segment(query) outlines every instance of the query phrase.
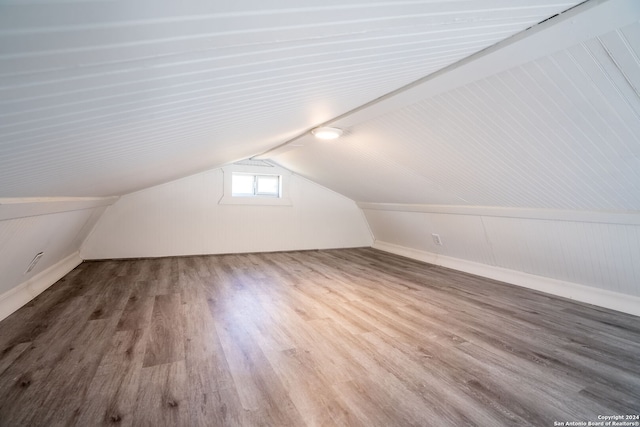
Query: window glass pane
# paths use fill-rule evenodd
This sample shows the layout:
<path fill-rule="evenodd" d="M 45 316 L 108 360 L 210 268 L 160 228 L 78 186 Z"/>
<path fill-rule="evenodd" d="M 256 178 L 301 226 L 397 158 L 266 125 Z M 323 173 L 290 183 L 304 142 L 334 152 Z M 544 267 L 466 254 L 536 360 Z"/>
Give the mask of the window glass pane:
<path fill-rule="evenodd" d="M 254 176 L 245 174 L 235 174 L 235 172 L 232 176 L 232 196 L 250 196 L 254 195 Z"/>
<path fill-rule="evenodd" d="M 257 195 L 269 195 L 279 197 L 279 176 L 257 176 Z"/>

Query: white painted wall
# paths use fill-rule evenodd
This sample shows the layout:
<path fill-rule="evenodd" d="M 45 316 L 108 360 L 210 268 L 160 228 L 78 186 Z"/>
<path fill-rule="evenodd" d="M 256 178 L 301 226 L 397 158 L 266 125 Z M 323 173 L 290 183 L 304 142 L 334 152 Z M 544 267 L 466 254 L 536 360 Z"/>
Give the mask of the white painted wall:
<path fill-rule="evenodd" d="M 223 170 L 217 169 L 123 196 L 107 210 L 83 246 L 81 253 L 84 259 L 151 257 L 182 255 L 313 249 L 371 246 L 372 237 L 362 212 L 354 202 L 338 194 L 293 174 L 290 180 L 291 206 L 264 206 L 219 204 L 223 191 Z"/>
<path fill-rule="evenodd" d="M 0 199 L 0 320 L 6 317 L 43 291 L 79 264 L 82 260 L 79 255 L 80 246 L 107 205 L 116 199 L 111 198 L 103 199 Z M 43 252 L 43 256 L 31 272 L 24 274 L 32 260 L 38 252 Z"/>
<path fill-rule="evenodd" d="M 631 213 L 596 213 L 561 211 L 476 208 L 437 207 L 363 204 L 365 214 L 376 239 L 374 247 L 414 258 L 566 297 L 640 315 L 640 223 L 640 215 Z M 443 244 L 439 246 L 434 243 L 432 233 L 440 234 Z"/>

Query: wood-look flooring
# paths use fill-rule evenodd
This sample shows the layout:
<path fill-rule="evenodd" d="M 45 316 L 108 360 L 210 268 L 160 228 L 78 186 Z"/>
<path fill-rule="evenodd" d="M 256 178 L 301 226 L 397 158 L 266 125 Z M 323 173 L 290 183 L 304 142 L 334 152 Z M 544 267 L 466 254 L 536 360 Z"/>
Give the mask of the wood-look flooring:
<path fill-rule="evenodd" d="M 0 426 L 255 426 L 553 426 L 555 422 L 596 420 L 598 415 L 635 414 L 640 412 L 640 318 L 566 300 L 369 249 L 340 250 L 86 262 L 19 311 L 0 323 Z"/>

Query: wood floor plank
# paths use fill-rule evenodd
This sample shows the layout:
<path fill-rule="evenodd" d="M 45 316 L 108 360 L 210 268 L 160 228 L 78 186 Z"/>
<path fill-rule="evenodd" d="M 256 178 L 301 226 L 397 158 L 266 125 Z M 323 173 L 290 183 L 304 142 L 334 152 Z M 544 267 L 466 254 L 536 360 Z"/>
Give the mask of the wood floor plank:
<path fill-rule="evenodd" d="M 88 277 L 84 274 L 80 275 L 74 274 L 78 270 L 87 271 L 90 276 L 96 271 L 89 268 L 77 267 L 70 275 L 63 278 L 35 298 L 21 309 L 2 321 L 3 328 L 0 328 L 0 345 L 4 348 L 10 347 L 20 343 L 33 341 L 39 336 L 51 329 L 59 318 L 65 318 L 65 312 L 76 299 L 84 296 L 92 289 Z"/>
<path fill-rule="evenodd" d="M 141 374 L 147 330 L 137 329 L 116 332 L 111 341 L 110 346 L 101 361 L 88 389 L 84 403 L 81 407 L 75 423 L 78 427 L 83 426 L 113 425 L 128 426 L 133 426 L 133 415 Z"/>
<path fill-rule="evenodd" d="M 321 319 L 307 320 L 294 310 L 288 304 L 278 300 L 267 300 L 262 303 L 262 308 L 269 320 L 266 326 L 273 324 L 278 325 L 278 334 L 282 333 L 288 338 L 287 345 L 265 345 L 269 350 L 285 352 L 293 351 L 297 354 L 304 354 L 308 364 L 315 369 L 327 384 L 333 384 L 350 380 L 353 372 L 349 367 L 348 360 L 341 359 L 334 346 L 328 340 L 323 340 L 313 327 L 313 321 L 323 322 Z M 265 336 L 270 334 L 270 327 L 260 332 Z"/>
<path fill-rule="evenodd" d="M 0 358 L 0 375 L 14 363 L 16 359 L 20 357 L 24 351 L 31 347 L 32 342 L 25 342 L 14 345 L 5 347 Z"/>
<path fill-rule="evenodd" d="M 50 386 L 48 395 L 34 414 L 34 419 L 44 419 L 49 420 L 49 425 L 64 426 L 73 425 L 86 401 L 86 393 L 98 369 L 100 361 L 114 334 L 117 319 L 101 319 L 88 321 L 86 326 L 71 344 L 63 363 L 57 364 L 51 371 L 47 378 L 47 382 Z M 66 364 L 73 367 L 71 372 Z"/>
<path fill-rule="evenodd" d="M 120 316 L 130 294 L 131 290 L 130 284 L 116 276 L 107 281 L 103 290 L 93 298 L 95 306 L 89 320 L 106 319 L 115 316 L 121 317 Z"/>
<path fill-rule="evenodd" d="M 87 261 L 0 324 L 0 426 L 38 425 L 205 426 L 346 426 L 437 425 L 546 426 L 558 421 L 595 421 L 598 414 L 637 413 L 640 409 L 640 326 L 639 318 L 366 248 L 357 249 L 100 261 Z"/>
<path fill-rule="evenodd" d="M 227 324 L 221 325 L 217 329 L 231 374 L 243 408 L 254 413 L 259 414 L 264 417 L 266 425 L 301 425 L 302 421 L 300 416 L 285 388 L 271 365 L 260 348 L 253 345 L 254 339 L 248 332 L 239 316 L 234 316 Z"/>
<path fill-rule="evenodd" d="M 46 380 L 52 369 L 64 361 L 71 347 L 71 343 L 82 330 L 94 307 L 84 296 L 67 300 L 60 310 L 56 310 L 52 319 L 41 319 L 40 323 L 35 323 L 36 327 L 33 332 L 26 334 L 34 340 L 0 376 L 0 420 L 4 419 L 8 420 L 32 416 L 33 410 L 30 405 L 38 408 L 51 390 L 52 383 Z M 44 314 L 51 313 L 49 305 L 44 304 L 46 308 Z"/>
<path fill-rule="evenodd" d="M 135 281 L 133 284 L 129 285 L 131 289 L 126 304 L 123 309 L 117 327 L 118 330 L 129 330 L 146 329 L 151 321 L 155 299 L 155 292 L 153 291 L 155 282 L 143 281 Z"/>
<path fill-rule="evenodd" d="M 154 427 L 159 426 L 190 426 L 191 422 L 189 418 L 188 406 L 186 401 L 187 395 L 187 379 L 185 363 L 183 360 L 170 363 L 161 364 L 145 367 L 141 371 L 140 380 L 136 403 L 136 408 L 133 413 L 133 425 Z"/>
<path fill-rule="evenodd" d="M 0 402 L 0 425 L 5 426 L 20 426 L 33 424 L 37 426 L 38 420 L 36 414 L 37 410 L 45 400 L 48 394 L 51 391 L 52 383 L 47 380 L 52 368 L 43 368 L 41 369 L 21 369 L 22 372 L 10 377 L 10 381 L 3 381 L 1 385 L 2 394 Z M 50 420 L 43 418 L 39 418 L 48 424 Z"/>
<path fill-rule="evenodd" d="M 209 312 L 206 300 L 190 298 L 191 302 L 183 306 L 185 322 L 185 336 L 187 388 L 187 405 L 192 426 L 229 425 L 243 425 L 243 416 L 240 401 L 234 385 L 232 376 L 219 339 L 213 319 Z"/>
<path fill-rule="evenodd" d="M 154 298 L 154 302 L 149 334 L 144 359 L 143 366 L 146 367 L 180 361 L 184 360 L 184 337 L 181 301 L 180 294 L 176 294 L 158 295 Z"/>

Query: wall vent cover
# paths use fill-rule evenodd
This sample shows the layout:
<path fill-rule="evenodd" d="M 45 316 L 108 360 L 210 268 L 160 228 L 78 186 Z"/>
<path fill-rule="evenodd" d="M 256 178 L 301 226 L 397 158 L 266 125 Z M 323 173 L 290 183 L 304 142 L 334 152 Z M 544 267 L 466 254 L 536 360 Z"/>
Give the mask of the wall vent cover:
<path fill-rule="evenodd" d="M 43 252 L 39 252 L 39 253 L 35 255 L 35 256 L 29 265 L 27 269 L 24 274 L 26 274 L 32 271 L 33 269 L 42 257 L 43 256 Z"/>

